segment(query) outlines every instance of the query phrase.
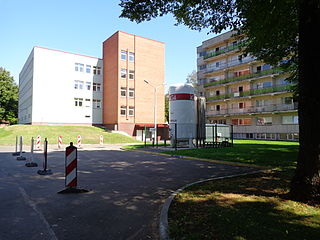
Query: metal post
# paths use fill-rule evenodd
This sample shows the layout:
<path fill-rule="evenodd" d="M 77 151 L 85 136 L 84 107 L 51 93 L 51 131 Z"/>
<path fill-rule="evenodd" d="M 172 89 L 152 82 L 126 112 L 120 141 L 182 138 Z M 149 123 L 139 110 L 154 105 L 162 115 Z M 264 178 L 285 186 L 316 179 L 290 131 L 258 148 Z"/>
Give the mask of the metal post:
<path fill-rule="evenodd" d="M 20 136 L 20 153 L 18 157 L 17 156 L 17 160 L 22 161 L 22 160 L 26 160 L 26 158 L 22 156 L 23 150 L 22 152 L 23 144 L 23 138 L 24 137 Z"/>
<path fill-rule="evenodd" d="M 233 135 L 234 135 L 233 130 L 233 125 L 231 125 L 231 145 L 233 148 L 233 138 L 234 140 Z"/>
<path fill-rule="evenodd" d="M 146 141 L 147 135 L 146 137 L 147 133 L 147 129 L 145 124 L 144 129 L 144 136 L 145 134 L 144 143 L 145 148 L 146 146 Z"/>
<path fill-rule="evenodd" d="M 214 134 L 214 124 L 212 127 L 212 146 L 213 148 L 215 144 L 214 139 L 215 141 Z"/>
<path fill-rule="evenodd" d="M 16 136 L 15 150 L 14 154 L 13 152 L 12 155 L 13 156 L 19 156 L 18 147 L 18 136 Z"/>
<path fill-rule="evenodd" d="M 218 147 L 218 141 L 217 128 L 217 124 L 215 124 L 215 141 Z"/>
<path fill-rule="evenodd" d="M 175 146 L 175 152 L 177 149 L 177 142 L 178 144 L 177 137 L 177 123 L 175 123 L 175 133 L 174 131 L 175 135 L 175 140 L 174 138 L 175 144 L 174 143 Z"/>
<path fill-rule="evenodd" d="M 24 165 L 27 167 L 37 167 L 38 165 L 37 163 L 33 162 L 34 158 L 33 154 L 34 152 L 34 139 L 32 136 L 31 141 L 31 152 L 30 161 L 29 161 Z"/>
<path fill-rule="evenodd" d="M 47 147 L 48 143 L 47 138 L 45 138 L 44 145 L 44 164 L 43 168 L 45 169 L 41 170 L 37 170 L 39 171 L 37 173 L 41 175 L 51 175 L 52 173 L 53 172 L 49 169 L 47 169 Z"/>

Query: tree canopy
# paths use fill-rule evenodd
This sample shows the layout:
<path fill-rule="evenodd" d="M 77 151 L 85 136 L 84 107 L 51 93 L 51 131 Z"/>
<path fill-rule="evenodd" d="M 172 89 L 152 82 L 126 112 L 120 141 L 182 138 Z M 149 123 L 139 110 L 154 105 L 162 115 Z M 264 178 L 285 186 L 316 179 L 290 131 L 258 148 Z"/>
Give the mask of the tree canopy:
<path fill-rule="evenodd" d="M 120 17 L 124 17 L 137 22 L 146 21 L 169 13 L 173 15 L 176 20 L 176 24 L 183 24 L 194 30 L 210 29 L 208 32 L 219 33 L 223 30 L 235 30 L 239 36 L 247 38 L 247 44 L 242 50 L 269 64 L 275 65 L 286 59 L 285 69 L 291 70 L 291 76 L 298 81 L 299 140 L 300 144 L 298 162 L 295 176 L 292 181 L 291 198 L 302 201 L 313 200 L 320 201 L 320 140 L 319 136 L 320 130 L 319 124 L 320 120 L 320 95 L 316 86 L 316 81 L 320 79 L 318 68 L 320 64 L 320 45 L 317 41 L 316 32 L 320 25 L 320 0 L 208 0 L 121 0 L 120 5 L 123 9 Z"/>
<path fill-rule="evenodd" d="M 5 70 L 4 68 L 0 67 L 0 120 L 4 120 L 8 121 L 12 124 L 13 124 L 17 122 L 18 109 L 18 87 L 14 81 L 13 77 L 11 75 L 10 77 L 10 72 Z"/>

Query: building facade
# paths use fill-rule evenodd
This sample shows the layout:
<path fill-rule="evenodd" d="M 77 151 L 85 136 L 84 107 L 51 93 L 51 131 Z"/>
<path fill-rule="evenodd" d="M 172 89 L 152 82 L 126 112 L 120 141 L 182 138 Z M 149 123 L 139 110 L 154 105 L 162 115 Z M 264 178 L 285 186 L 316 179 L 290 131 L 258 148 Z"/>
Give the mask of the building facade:
<path fill-rule="evenodd" d="M 92 57 L 40 47 L 34 47 L 19 75 L 19 124 L 48 125 L 100 125 L 112 130 L 124 131 L 133 136 L 142 135 L 144 126 L 150 127 L 154 125 L 154 90 L 152 86 L 157 86 L 157 119 L 158 127 L 164 125 L 164 43 L 130 34 L 118 31 L 103 43 L 103 59 Z"/>
<path fill-rule="evenodd" d="M 247 139 L 292 140 L 297 140 L 299 136 L 298 122 L 297 103 L 293 101 L 292 93 L 290 92 L 291 84 L 285 80 L 287 75 L 278 68 L 269 65 L 257 60 L 253 57 L 240 52 L 239 48 L 245 44 L 245 40 L 241 41 L 234 36 L 232 32 L 228 32 L 205 41 L 197 49 L 197 74 L 200 93 L 206 97 L 206 119 L 208 123 L 216 123 L 233 125 L 234 133 L 234 138 Z"/>

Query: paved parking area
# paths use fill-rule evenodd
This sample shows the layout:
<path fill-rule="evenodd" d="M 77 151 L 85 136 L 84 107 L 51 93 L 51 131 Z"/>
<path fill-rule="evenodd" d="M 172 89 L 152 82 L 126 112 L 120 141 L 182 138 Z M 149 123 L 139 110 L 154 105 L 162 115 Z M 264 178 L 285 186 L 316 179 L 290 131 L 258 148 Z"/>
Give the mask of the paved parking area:
<path fill-rule="evenodd" d="M 42 177 L 35 172 L 42 167 L 43 157 L 43 152 L 35 153 L 35 160 L 41 167 L 33 168 L 27 168 L 24 161 L 18 161 L 11 155 L 13 147 L 0 147 L 0 239 L 26 239 L 30 240 L 35 239 L 66 239 L 71 240 L 88 239 L 92 240 L 99 239 L 159 239 L 159 216 L 162 204 L 171 193 L 186 184 L 203 179 L 238 174 L 255 171 L 253 168 L 216 164 L 206 162 L 138 152 L 126 151 L 121 150 L 119 145 L 109 145 L 102 148 L 95 146 L 86 146 L 78 151 L 78 185 L 83 188 L 92 190 L 88 193 L 74 194 L 56 194 L 64 188 L 64 151 L 49 151 L 48 156 L 48 165 L 54 174 Z M 56 148 L 52 145 L 48 150 Z M 24 155 L 29 157 L 29 152 Z"/>

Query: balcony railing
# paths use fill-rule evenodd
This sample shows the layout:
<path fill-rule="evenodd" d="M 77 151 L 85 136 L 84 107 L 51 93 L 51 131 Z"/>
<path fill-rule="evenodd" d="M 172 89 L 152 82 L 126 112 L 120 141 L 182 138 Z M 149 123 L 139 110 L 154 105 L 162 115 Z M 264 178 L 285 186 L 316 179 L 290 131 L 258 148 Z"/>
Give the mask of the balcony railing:
<path fill-rule="evenodd" d="M 207 97 L 207 101 L 212 101 L 216 100 L 225 99 L 235 98 L 251 96 L 260 95 L 271 93 L 282 92 L 286 92 L 290 90 L 294 84 L 284 84 L 282 85 L 275 85 L 271 87 L 255 89 L 252 89 L 248 91 L 238 92 L 233 93 L 229 93 L 222 95 Z"/>
<path fill-rule="evenodd" d="M 260 77 L 269 75 L 278 74 L 284 72 L 280 69 L 278 68 L 272 68 L 274 69 L 270 69 L 255 73 L 243 75 L 238 77 L 232 77 L 225 79 L 220 80 L 204 84 L 204 87 L 216 86 L 219 85 L 234 82 L 246 80 Z"/>
<path fill-rule="evenodd" d="M 207 54 L 202 58 L 205 60 L 210 58 L 213 57 L 226 53 L 233 51 L 237 49 L 246 45 L 247 43 L 246 41 L 242 41 L 238 43 L 231 46 L 227 46 L 223 48 L 219 49 L 219 51 L 212 52 L 208 54 Z"/>
<path fill-rule="evenodd" d="M 208 116 L 230 115 L 244 114 L 251 113 L 263 113 L 274 112 L 289 111 L 293 111 L 298 109 L 298 105 L 297 103 L 293 103 L 291 104 L 275 104 L 260 106 L 253 106 L 241 108 L 234 108 L 222 109 L 218 111 L 217 110 L 213 111 L 207 111 L 206 114 Z"/>

